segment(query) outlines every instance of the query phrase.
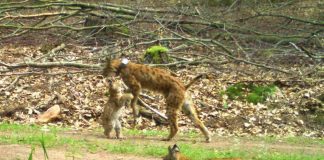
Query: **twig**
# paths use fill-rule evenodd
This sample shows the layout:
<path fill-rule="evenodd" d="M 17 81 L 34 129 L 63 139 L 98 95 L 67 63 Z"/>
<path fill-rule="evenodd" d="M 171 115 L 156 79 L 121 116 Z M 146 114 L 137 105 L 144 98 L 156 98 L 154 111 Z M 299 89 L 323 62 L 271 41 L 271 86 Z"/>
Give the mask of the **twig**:
<path fill-rule="evenodd" d="M 324 55 L 322 56 L 318 56 L 313 53 L 312 52 L 308 50 L 304 47 L 300 45 L 299 47 L 301 51 L 302 51 L 308 56 L 311 58 L 316 59 L 324 59 Z"/>
<path fill-rule="evenodd" d="M 18 76 L 10 85 L 5 88 L 1 90 L 0 91 L 9 91 L 13 89 L 16 83 L 18 83 L 19 79 L 23 76 Z"/>
<path fill-rule="evenodd" d="M 290 44 L 297 50 L 301 52 L 302 51 L 295 43 L 291 42 L 288 43 Z"/>
<path fill-rule="evenodd" d="M 256 14 L 256 15 L 245 18 L 243 18 L 235 21 L 244 21 L 255 18 L 260 17 L 270 16 L 271 17 L 279 17 L 288 19 L 304 23 L 308 23 L 314 25 L 324 26 L 324 22 L 323 21 L 309 20 L 302 19 L 291 16 L 276 14 L 263 13 L 260 13 Z"/>
<path fill-rule="evenodd" d="M 261 67 L 277 71 L 288 74 L 294 74 L 294 73 L 277 68 L 269 66 L 266 66 L 266 65 L 253 62 L 252 62 L 242 59 L 234 57 L 232 52 L 223 45 L 217 41 L 215 40 L 211 40 L 211 42 L 215 44 L 219 47 L 223 49 L 226 53 L 219 53 L 222 55 L 228 58 L 238 61 L 253 65 L 260 67 Z M 195 39 L 187 38 L 165 27 L 161 22 L 157 21 L 157 22 L 167 30 L 172 33 L 179 37 L 180 37 L 185 40 L 189 40 L 188 41 L 200 44 L 204 46 L 213 52 L 218 53 L 220 52 L 215 52 L 215 50 L 209 46 L 204 43 L 203 41 Z"/>
<path fill-rule="evenodd" d="M 323 21 L 309 20 L 302 19 L 291 16 L 277 14 L 261 13 L 260 13 L 256 16 L 266 16 L 279 17 L 288 19 L 304 23 L 308 23 L 314 25 L 324 26 L 324 22 Z"/>
<path fill-rule="evenodd" d="M 65 44 L 63 42 L 62 44 L 54 48 L 46 54 L 44 54 L 44 55 L 39 57 L 32 61 L 36 62 L 46 57 L 52 56 L 57 52 L 63 50 L 65 48 Z"/>
<path fill-rule="evenodd" d="M 154 98 L 148 95 L 141 93 L 140 95 L 145 98 L 152 100 L 154 100 Z"/>

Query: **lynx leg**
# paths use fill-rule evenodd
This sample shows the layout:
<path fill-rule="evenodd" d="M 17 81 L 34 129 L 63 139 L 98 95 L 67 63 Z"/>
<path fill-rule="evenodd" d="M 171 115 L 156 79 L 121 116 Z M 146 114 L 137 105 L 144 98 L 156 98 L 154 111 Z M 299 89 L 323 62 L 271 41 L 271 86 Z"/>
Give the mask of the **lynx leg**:
<path fill-rule="evenodd" d="M 199 128 L 200 130 L 204 135 L 206 139 L 206 142 L 210 142 L 211 141 L 211 137 L 209 132 L 208 130 L 203 123 L 198 117 L 197 113 L 196 112 L 192 107 L 192 103 L 191 100 L 186 100 L 186 101 L 183 105 L 182 110 L 186 115 L 187 116 L 188 116 L 195 125 L 195 126 Z"/>
<path fill-rule="evenodd" d="M 133 126 L 134 129 L 137 123 L 137 118 L 139 114 L 139 112 L 136 107 L 137 101 L 140 94 L 141 88 L 141 86 L 134 77 L 130 77 L 129 79 L 123 81 L 127 84 L 127 86 L 130 88 L 131 92 L 132 93 L 134 98 L 131 101 L 131 105 L 133 112 L 133 119 L 134 117 Z"/>
<path fill-rule="evenodd" d="M 166 139 L 162 139 L 165 141 L 169 141 L 172 140 L 177 133 L 178 131 L 178 125 L 177 123 L 178 119 L 177 121 L 178 116 L 177 118 L 178 114 L 176 113 L 167 113 L 168 119 L 169 119 L 170 131 L 169 135 Z"/>
<path fill-rule="evenodd" d="M 169 122 L 170 128 L 170 133 L 167 139 L 163 139 L 167 141 L 172 140 L 177 133 L 178 131 L 178 116 L 179 110 L 182 105 L 182 98 L 178 95 L 171 95 L 173 94 L 169 95 L 166 101 L 167 103 L 167 114 Z"/>
<path fill-rule="evenodd" d="M 110 138 L 110 133 L 113 127 L 113 125 L 111 121 L 107 116 L 106 113 L 107 112 L 106 109 L 105 107 L 104 112 L 101 116 L 102 126 L 103 124 L 104 130 L 104 135 L 108 138 Z"/>
<path fill-rule="evenodd" d="M 110 134 L 112 130 L 113 126 L 112 123 L 109 123 L 105 122 L 108 124 L 104 124 L 104 134 L 107 138 L 111 138 Z"/>
<path fill-rule="evenodd" d="M 137 124 L 137 118 L 139 114 L 139 112 L 136 106 L 138 98 L 140 92 L 139 90 L 137 91 L 132 91 L 132 93 L 134 97 L 131 102 L 131 105 L 133 113 L 133 127 L 134 129 Z"/>
<path fill-rule="evenodd" d="M 116 138 L 119 139 L 123 139 L 124 138 L 121 133 L 121 128 L 122 130 L 121 124 L 119 120 L 120 119 L 116 120 L 115 125 L 115 129 L 114 127 L 116 134 Z"/>

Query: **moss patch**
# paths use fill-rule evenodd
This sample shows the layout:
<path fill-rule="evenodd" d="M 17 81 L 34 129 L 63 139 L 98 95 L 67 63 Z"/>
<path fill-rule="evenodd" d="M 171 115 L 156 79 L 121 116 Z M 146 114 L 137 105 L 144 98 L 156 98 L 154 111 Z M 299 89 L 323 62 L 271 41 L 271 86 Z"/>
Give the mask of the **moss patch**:
<path fill-rule="evenodd" d="M 153 46 L 149 48 L 148 48 L 145 53 L 144 56 L 144 62 L 147 63 L 163 64 L 168 63 L 172 61 L 168 54 L 168 49 L 166 47 L 160 46 Z"/>

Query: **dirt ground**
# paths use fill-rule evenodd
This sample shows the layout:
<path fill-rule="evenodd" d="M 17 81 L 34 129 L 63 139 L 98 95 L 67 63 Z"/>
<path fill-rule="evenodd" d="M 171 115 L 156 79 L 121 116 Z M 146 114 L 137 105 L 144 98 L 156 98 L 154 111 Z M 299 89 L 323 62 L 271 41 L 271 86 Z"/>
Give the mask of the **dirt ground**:
<path fill-rule="evenodd" d="M 64 150 L 64 148 L 57 148 L 53 149 L 48 149 L 48 153 L 49 159 L 54 160 L 157 160 L 162 158 L 141 157 L 132 155 L 130 155 L 114 154 L 106 152 L 100 151 L 102 152 L 91 153 L 87 152 L 83 152 L 83 155 L 69 155 L 69 153 Z M 0 145 L 0 155 L 2 155 L 0 158 L 2 160 L 24 160 L 28 159 L 28 157 L 31 151 L 31 147 L 26 145 L 20 145 L 14 144 L 12 145 Z M 44 153 L 42 149 L 43 148 L 36 147 L 33 156 L 33 160 L 44 160 Z"/>
<path fill-rule="evenodd" d="M 236 138 L 214 137 L 212 143 L 205 143 L 200 140 L 202 139 L 192 138 L 188 138 L 178 137 L 176 140 L 183 143 L 190 143 L 191 145 L 196 147 L 203 146 L 206 148 L 210 148 L 222 150 L 223 149 L 231 149 L 235 148 L 237 149 L 244 150 L 263 149 L 269 152 L 275 152 L 277 151 L 283 153 L 287 152 L 288 153 L 292 152 L 308 154 L 315 154 L 324 153 L 324 146 L 317 144 L 310 144 L 306 145 L 302 144 L 290 144 L 282 142 L 266 142 L 262 141 L 250 140 L 243 138 Z M 163 159 L 160 157 L 142 157 L 134 155 L 126 154 L 120 154 L 110 153 L 106 151 L 102 151 L 91 153 L 87 151 L 83 151 L 82 154 L 71 154 L 66 146 L 64 146 L 57 148 L 48 148 L 48 155 L 51 160 L 120 160 L 154 160 Z M 27 145 L 22 145 L 14 144 L 6 145 L 0 144 L 0 160 L 15 160 L 20 159 L 22 160 L 27 159 L 31 151 L 31 146 Z M 109 143 L 119 143 L 119 140 L 108 139 L 104 138 L 101 134 L 97 133 L 89 133 L 85 132 L 81 133 L 77 132 L 67 132 L 60 135 L 67 137 L 84 139 L 88 141 L 109 141 Z M 127 140 L 132 140 L 132 143 L 140 145 L 152 144 L 153 143 L 159 145 L 168 145 L 176 143 L 176 141 L 168 142 L 160 141 L 160 138 L 154 137 L 128 137 Z M 44 153 L 41 147 L 36 147 L 33 156 L 33 160 L 44 160 Z"/>

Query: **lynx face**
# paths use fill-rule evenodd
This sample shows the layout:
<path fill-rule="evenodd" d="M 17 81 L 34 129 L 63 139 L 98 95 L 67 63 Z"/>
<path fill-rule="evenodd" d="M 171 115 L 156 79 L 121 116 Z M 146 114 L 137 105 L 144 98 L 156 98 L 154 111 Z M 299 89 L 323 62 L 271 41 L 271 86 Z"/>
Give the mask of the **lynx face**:
<path fill-rule="evenodd" d="M 108 80 L 109 84 L 109 91 L 110 95 L 116 96 L 115 95 L 121 94 L 122 90 L 122 86 L 120 82 L 119 81 L 115 82 L 111 81 L 113 80 Z"/>
<path fill-rule="evenodd" d="M 180 151 L 179 147 L 175 144 L 174 143 L 173 147 L 169 146 L 168 149 L 168 155 L 163 158 L 163 160 L 190 160 L 189 158 L 181 154 Z"/>
<path fill-rule="evenodd" d="M 120 61 L 117 60 L 113 60 L 107 59 L 107 62 L 103 70 L 102 75 L 106 77 L 108 77 L 115 76 L 118 71 L 118 67 L 120 66 Z"/>

